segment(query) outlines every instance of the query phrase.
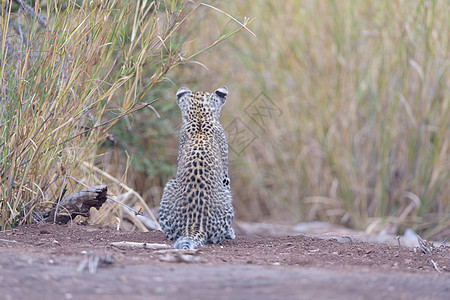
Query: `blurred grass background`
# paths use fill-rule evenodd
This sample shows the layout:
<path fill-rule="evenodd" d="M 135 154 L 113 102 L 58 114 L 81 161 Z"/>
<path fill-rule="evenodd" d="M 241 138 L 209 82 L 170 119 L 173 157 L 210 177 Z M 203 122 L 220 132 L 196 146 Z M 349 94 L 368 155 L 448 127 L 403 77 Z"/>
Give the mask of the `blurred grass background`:
<path fill-rule="evenodd" d="M 164 185 L 175 174 L 177 150 L 177 129 L 181 121 L 174 94 L 179 87 L 211 91 L 226 84 L 231 94 L 222 111 L 222 120 L 230 141 L 230 174 L 237 220 L 294 224 L 298 222 L 320 220 L 371 232 L 386 230 L 392 233 L 402 233 L 405 228 L 412 228 L 425 237 L 446 238 L 450 233 L 450 100 L 448 72 L 450 24 L 448 20 L 449 2 L 444 0 L 380 1 L 256 1 L 211 1 L 207 2 L 242 21 L 246 17 L 256 18 L 249 27 L 256 35 L 242 33 L 201 54 L 170 71 L 164 80 L 148 91 L 147 99 L 161 99 L 154 106 L 161 118 L 149 109 L 139 111 L 119 119 L 109 131 L 114 142 L 103 143 L 92 163 L 104 170 L 95 174 L 95 182 L 106 180 L 103 174 L 111 174 L 142 195 L 142 201 L 118 198 L 138 210 L 158 206 Z M 186 58 L 235 31 L 237 24 L 227 16 L 204 5 L 179 26 L 180 34 L 171 40 L 179 55 Z M 110 204 L 109 208 L 93 217 L 96 222 L 111 222 L 111 214 L 124 218 L 120 207 Z M 153 73 L 142 71 L 140 85 L 150 80 Z M 117 101 L 126 93 L 126 89 L 119 89 L 113 98 Z M 122 36 L 129 37 L 132 33 L 127 31 Z"/>
<path fill-rule="evenodd" d="M 208 69 L 198 64 L 183 65 L 170 74 L 174 82 L 161 91 L 164 101 L 156 104 L 163 120 L 149 120 L 144 116 L 133 115 L 138 128 L 152 128 L 141 132 L 136 140 L 125 142 L 127 146 L 138 150 L 132 160 L 133 171 L 128 173 L 129 184 L 136 188 L 153 207 L 158 205 L 164 183 L 174 174 L 176 164 L 177 136 L 174 132 L 181 121 L 174 95 L 178 87 L 187 86 L 194 89 L 211 91 L 222 85 L 227 85 L 230 91 L 229 100 L 222 113 L 222 121 L 228 132 L 231 147 L 237 151 L 230 153 L 231 165 L 230 169 L 237 219 L 292 224 L 302 221 L 322 220 L 370 232 L 385 230 L 395 234 L 409 227 L 428 237 L 441 238 L 450 235 L 450 100 L 448 72 L 450 24 L 448 20 L 449 3 L 444 1 L 270 1 L 217 1 L 212 4 L 238 18 L 248 16 L 256 19 L 249 27 L 258 37 L 245 34 L 234 37 L 213 50 L 202 54 L 196 60 Z M 221 29 L 230 19 L 203 9 L 197 20 L 191 20 L 187 27 L 193 40 L 182 48 L 187 51 L 221 35 Z M 114 128 L 132 135 L 133 129 Z M 236 140 L 236 127 L 242 136 Z"/>

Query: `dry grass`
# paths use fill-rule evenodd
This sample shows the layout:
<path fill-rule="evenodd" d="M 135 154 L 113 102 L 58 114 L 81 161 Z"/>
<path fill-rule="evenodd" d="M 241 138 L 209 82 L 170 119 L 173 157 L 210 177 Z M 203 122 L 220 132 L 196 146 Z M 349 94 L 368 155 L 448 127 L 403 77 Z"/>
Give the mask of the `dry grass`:
<path fill-rule="evenodd" d="M 198 80 L 194 85 L 200 89 L 212 89 L 225 83 L 230 91 L 230 97 L 222 114 L 225 126 L 239 117 L 258 137 L 238 155 L 232 156 L 231 176 L 237 214 L 240 219 L 289 222 L 320 220 L 343 224 L 355 228 L 376 232 L 387 227 L 394 231 L 412 227 L 427 236 L 448 233 L 450 226 L 450 138 L 449 48 L 450 26 L 448 20 L 449 3 L 445 1 L 334 1 L 285 1 L 282 6 L 278 1 L 260 1 L 221 4 L 230 12 L 256 17 L 251 27 L 258 37 L 241 36 L 199 59 L 211 71 L 189 68 L 178 69 L 185 78 L 191 78 L 194 71 Z M 262 90 L 282 112 L 277 117 L 277 107 L 270 117 L 262 102 L 252 102 Z M 199 29 L 199 40 L 218 34 L 213 30 Z M 250 117 L 256 108 L 267 115 L 255 121 Z M 205 15 L 209 23 L 218 24 L 223 21 Z M 241 145 L 232 137 L 231 147 L 242 149 Z M 243 138 L 253 134 L 241 126 Z"/>
<path fill-rule="evenodd" d="M 225 14 L 203 5 L 195 6 L 187 2 L 160 2 L 159 10 L 152 9 L 150 4 L 111 1 L 106 4 L 88 3 L 63 10 L 50 3 L 45 12 L 51 26 L 46 30 L 29 16 L 12 14 L 14 23 L 20 22 L 28 44 L 12 28 L 7 18 L 2 18 L 1 37 L 1 97 L 0 158 L 1 220 L 3 228 L 12 227 L 18 220 L 27 221 L 40 218 L 38 213 L 55 202 L 64 188 L 78 191 L 80 182 L 91 185 L 101 182 L 109 184 L 112 197 L 150 215 L 150 206 L 157 206 L 167 176 L 129 167 L 128 160 L 113 153 L 105 155 L 96 149 L 110 127 L 126 115 L 160 95 L 169 102 L 179 86 L 210 90 L 226 84 L 230 91 L 229 100 L 223 110 L 223 122 L 228 131 L 231 147 L 239 153 L 231 154 L 231 176 L 237 217 L 241 219 L 293 223 L 300 221 L 323 220 L 373 232 L 388 229 L 394 231 L 412 227 L 426 237 L 442 237 L 450 233 L 450 136 L 449 49 L 450 26 L 447 15 L 450 6 L 445 0 L 383 1 L 288 1 L 282 2 L 257 0 L 252 2 L 213 2 L 220 8 L 248 24 L 243 15 L 256 18 L 250 29 L 258 36 L 240 35 L 211 51 L 201 52 L 234 35 L 243 28 Z M 150 149 L 143 154 L 154 162 L 166 155 L 175 166 L 177 149 L 175 131 L 179 123 L 176 107 L 168 102 L 158 104 L 164 126 L 157 128 L 152 122 L 150 131 L 157 130 L 137 141 Z M 122 222 L 134 214 L 127 209 L 110 202 L 94 219 L 100 223 Z M 135 119 L 126 117 L 126 126 L 148 128 L 148 114 L 142 117 L 134 112 Z M 168 90 L 155 89 L 170 69 L 170 76 L 176 83 Z M 199 54 L 197 63 L 178 65 Z M 235 138 L 236 123 L 244 140 Z M 254 137 L 254 141 L 245 148 L 241 142 Z M 142 192 L 142 199 L 123 182 Z M 141 231 L 146 227 L 135 220 L 133 224 Z M 154 144 L 160 145 L 164 153 L 155 152 Z M 270 100 L 258 97 L 262 91 Z"/>
<path fill-rule="evenodd" d="M 16 0 L 14 5 L 2 10 L 0 31 L 1 55 L 0 77 L 1 81 L 0 96 L 0 209 L 1 230 L 12 228 L 18 223 L 39 221 L 44 211 L 57 202 L 66 188 L 69 192 L 82 189 L 84 184 L 92 185 L 104 180 L 94 170 L 92 163 L 97 155 L 97 147 L 104 141 L 109 129 L 120 119 L 142 108 L 152 108 L 149 93 L 164 78 L 165 74 L 182 62 L 181 51 L 182 25 L 186 18 L 195 14 L 197 8 L 178 1 L 84 1 L 80 4 L 74 1 L 49 1 L 42 5 L 38 0 L 34 8 L 28 7 L 21 1 Z M 114 194 L 120 194 L 125 187 L 118 182 L 109 189 Z M 205 49 L 197 49 L 186 54 L 191 58 Z M 221 39 L 229 38 L 233 33 Z"/>

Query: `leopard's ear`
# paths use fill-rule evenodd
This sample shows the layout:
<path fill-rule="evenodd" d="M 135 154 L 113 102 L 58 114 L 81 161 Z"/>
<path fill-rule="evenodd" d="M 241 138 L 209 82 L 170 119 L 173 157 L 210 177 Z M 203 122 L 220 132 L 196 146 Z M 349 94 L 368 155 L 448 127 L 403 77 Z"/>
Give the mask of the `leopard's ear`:
<path fill-rule="evenodd" d="M 192 93 L 188 88 L 182 87 L 177 91 L 176 95 L 177 97 L 177 104 L 180 105 L 180 101 L 184 95 L 188 93 Z"/>
<path fill-rule="evenodd" d="M 228 90 L 227 87 L 223 86 L 225 87 L 218 88 L 214 93 L 216 96 L 218 108 L 220 109 L 222 105 L 226 102 L 226 98 L 228 94 Z"/>

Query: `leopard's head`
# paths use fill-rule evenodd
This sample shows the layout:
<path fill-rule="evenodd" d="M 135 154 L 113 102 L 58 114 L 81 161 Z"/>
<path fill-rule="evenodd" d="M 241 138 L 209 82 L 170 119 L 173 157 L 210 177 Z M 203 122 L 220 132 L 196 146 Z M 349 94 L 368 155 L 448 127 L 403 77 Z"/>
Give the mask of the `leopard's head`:
<path fill-rule="evenodd" d="M 177 103 L 182 112 L 183 123 L 194 123 L 198 124 L 215 122 L 219 122 L 220 115 L 220 111 L 226 100 L 228 94 L 228 90 L 226 87 L 222 87 L 211 93 L 199 91 L 195 92 L 191 92 L 188 88 L 183 87 L 178 90 L 177 95 Z"/>

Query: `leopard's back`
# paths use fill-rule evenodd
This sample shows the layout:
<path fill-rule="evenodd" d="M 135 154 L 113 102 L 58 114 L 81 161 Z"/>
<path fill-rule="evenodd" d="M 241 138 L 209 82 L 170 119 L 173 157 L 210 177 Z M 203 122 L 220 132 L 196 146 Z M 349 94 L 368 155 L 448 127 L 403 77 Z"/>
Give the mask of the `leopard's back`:
<path fill-rule="evenodd" d="M 160 221 L 161 227 L 168 239 L 175 240 L 174 248 L 190 248 L 207 243 L 219 243 L 226 238 L 234 238 L 234 233 L 231 227 L 234 214 L 228 174 L 228 146 L 225 133 L 219 121 L 221 106 L 225 103 L 228 92 L 226 88 L 220 88 L 213 93 L 201 92 L 194 93 L 182 87 L 177 94 L 177 102 L 181 109 L 183 119 L 180 133 L 177 172 L 176 178 L 169 181 L 165 187 L 160 206 Z"/>

